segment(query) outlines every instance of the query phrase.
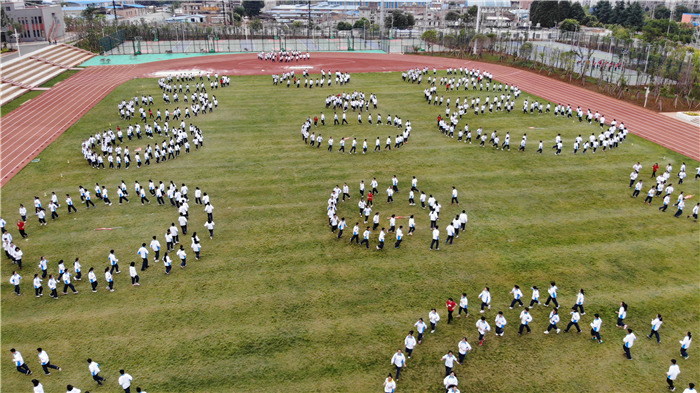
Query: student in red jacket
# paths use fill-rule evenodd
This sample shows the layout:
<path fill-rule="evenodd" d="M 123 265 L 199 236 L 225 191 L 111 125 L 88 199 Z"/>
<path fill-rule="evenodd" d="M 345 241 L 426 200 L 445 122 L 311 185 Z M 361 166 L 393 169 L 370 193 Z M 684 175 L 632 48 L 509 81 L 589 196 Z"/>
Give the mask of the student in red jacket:
<path fill-rule="evenodd" d="M 446 305 L 448 313 L 448 325 L 453 319 L 453 312 L 456 307 L 456 303 L 454 302 L 452 298 L 448 298 L 447 302 L 446 300 Z"/>
<path fill-rule="evenodd" d="M 17 225 L 19 232 L 22 237 L 23 238 L 27 238 L 28 236 L 25 231 L 25 227 L 26 223 L 20 219 L 19 221 L 18 219 Z"/>

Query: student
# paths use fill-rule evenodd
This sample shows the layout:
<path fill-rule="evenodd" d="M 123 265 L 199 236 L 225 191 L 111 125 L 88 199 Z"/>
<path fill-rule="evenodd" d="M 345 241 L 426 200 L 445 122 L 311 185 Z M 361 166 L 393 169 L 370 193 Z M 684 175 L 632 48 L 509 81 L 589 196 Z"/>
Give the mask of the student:
<path fill-rule="evenodd" d="M 596 314 L 594 314 L 595 319 L 591 322 L 590 327 L 591 325 L 591 339 L 597 339 L 599 343 L 603 343 L 603 340 L 601 339 L 600 332 L 602 324 L 602 320 L 597 312 Z"/>
<path fill-rule="evenodd" d="M 43 385 L 36 379 L 32 379 L 31 381 L 34 387 L 33 390 L 34 393 L 44 393 Z"/>
<path fill-rule="evenodd" d="M 24 361 L 22 356 L 20 352 L 15 350 L 16 349 L 12 348 L 10 350 L 13 356 L 13 361 L 17 369 L 17 371 L 26 375 L 31 375 L 32 373 L 31 371 Z"/>
<path fill-rule="evenodd" d="M 458 191 L 457 191 L 455 186 L 453 186 L 452 189 L 452 195 L 451 204 L 455 204 L 459 205 L 458 195 Z"/>
<path fill-rule="evenodd" d="M 186 253 L 183 245 L 180 245 L 180 249 L 176 252 L 177 256 L 180 258 L 181 262 L 180 268 L 181 267 L 182 268 L 186 267 Z"/>
<path fill-rule="evenodd" d="M 686 336 L 684 336 L 683 340 L 679 341 L 681 345 L 680 353 L 681 355 L 684 359 L 688 359 L 689 357 L 687 350 L 690 346 L 692 342 L 692 335 L 690 331 L 686 333 Z"/>
<path fill-rule="evenodd" d="M 19 219 L 17 223 L 18 230 L 22 238 L 27 238 L 28 236 L 25 230 L 26 226 L 26 219 L 24 220 Z"/>
<path fill-rule="evenodd" d="M 530 329 L 529 324 L 533 319 L 532 317 L 529 313 L 529 308 L 527 307 L 520 313 L 520 317 L 521 323 L 519 329 L 519 335 L 522 335 L 523 332 L 526 328 L 528 333 L 532 332 L 531 331 L 531 327 Z"/>
<path fill-rule="evenodd" d="M 142 264 L 141 271 L 145 271 L 149 266 L 148 261 L 148 253 L 149 253 L 146 247 L 146 243 L 142 243 L 142 246 L 137 250 L 137 254 L 142 258 Z"/>
<path fill-rule="evenodd" d="M 66 270 L 61 277 L 64 284 L 63 294 L 66 295 L 69 287 L 72 291 L 74 295 L 75 294 L 79 293 L 75 288 L 71 281 L 71 273 L 67 270 Z"/>
<path fill-rule="evenodd" d="M 623 329 L 627 329 L 627 325 L 624 323 L 624 319 L 626 318 L 628 306 L 625 302 L 621 302 L 619 310 L 617 311 L 618 317 L 617 321 L 616 326 Z"/>
<path fill-rule="evenodd" d="M 394 392 L 396 388 L 396 382 L 392 379 L 392 375 L 390 374 L 389 373 L 383 384 L 385 393 L 394 393 Z"/>
<path fill-rule="evenodd" d="M 396 232 L 396 237 L 395 248 L 399 248 L 403 238 L 403 226 L 399 226 L 398 230 Z"/>
<path fill-rule="evenodd" d="M 460 318 L 463 310 L 465 313 L 465 317 L 469 317 L 468 308 L 468 300 L 467 295 L 466 293 L 462 293 L 462 295 L 460 299 L 459 308 L 457 318 Z"/>
<path fill-rule="evenodd" d="M 585 292 L 583 288 L 582 287 L 577 295 L 577 299 L 575 304 L 573 307 L 574 310 L 579 310 L 582 316 L 586 314 L 584 310 L 583 304 L 585 300 Z"/>
<path fill-rule="evenodd" d="M 131 262 L 129 268 L 130 277 L 131 277 L 132 286 L 138 286 L 140 285 L 139 280 L 140 280 L 135 266 L 135 262 Z"/>
<path fill-rule="evenodd" d="M 682 392 L 685 393 L 697 393 L 696 389 L 695 388 L 695 384 L 693 383 L 689 383 L 689 387 Z"/>
<path fill-rule="evenodd" d="M 66 388 L 67 389 L 66 393 L 81 393 L 81 390 L 77 388 L 70 384 L 68 384 Z M 85 392 L 88 393 L 90 392 Z"/>
<path fill-rule="evenodd" d="M 529 307 L 533 307 L 534 305 L 538 305 L 540 304 L 539 300 L 540 294 L 539 290 L 537 286 L 533 286 L 532 288 L 531 286 L 532 294 L 531 301 Z"/>
<path fill-rule="evenodd" d="M 432 232 L 432 239 L 430 247 L 430 251 L 431 249 L 432 251 L 434 246 L 436 250 L 439 250 L 439 236 L 440 232 L 438 227 L 436 224 Z"/>
<path fill-rule="evenodd" d="M 368 225 L 363 233 L 363 239 L 360 243 L 360 245 L 365 244 L 367 249 L 369 249 L 369 236 L 371 235 L 370 228 Z"/>
<path fill-rule="evenodd" d="M 461 362 L 456 358 L 451 350 L 441 358 L 444 360 L 445 368 L 445 376 L 449 376 L 452 371 L 455 362 L 456 363 L 461 366 Z"/>
<path fill-rule="evenodd" d="M 383 226 L 378 236 L 378 244 L 375 249 L 382 250 L 384 246 L 385 236 L 385 229 Z M 377 217 L 379 216 L 374 216 Z"/>
<path fill-rule="evenodd" d="M 54 275 L 49 275 L 49 278 L 47 284 L 48 287 L 51 291 L 49 296 L 57 300 L 58 299 L 57 288 L 57 280 L 52 276 Z"/>
<path fill-rule="evenodd" d="M 208 230 L 210 235 L 210 239 L 213 239 L 214 227 L 215 223 L 211 220 L 208 220 L 204 225 Z"/>
<path fill-rule="evenodd" d="M 121 387 L 124 391 L 126 393 L 130 393 L 130 390 L 131 382 L 133 379 L 131 376 L 122 369 L 123 370 L 119 370 L 120 376 L 118 380 L 118 382 Z"/>
<path fill-rule="evenodd" d="M 631 348 L 634 344 L 635 339 L 636 341 L 636 337 L 634 334 L 632 329 L 627 329 L 628 334 L 623 338 L 623 347 L 625 355 L 626 356 L 628 360 L 632 360 L 631 353 Z"/>
<path fill-rule="evenodd" d="M 193 251 L 195 254 L 195 260 L 199 260 L 201 248 L 201 245 L 200 240 L 195 231 L 192 235 L 191 240 L 191 247 Z"/>
<path fill-rule="evenodd" d="M 440 319 L 440 317 L 437 311 L 433 308 L 430 312 L 429 315 L 429 319 L 431 327 L 431 332 L 429 333 L 434 333 L 436 329 L 436 325 L 437 323 Z"/>
<path fill-rule="evenodd" d="M 481 316 L 481 318 L 476 322 L 476 326 L 479 333 L 479 346 L 482 346 L 484 342 L 486 333 L 491 330 L 490 326 L 486 320 L 486 316 Z"/>
<path fill-rule="evenodd" d="M 110 274 L 114 273 L 115 269 L 117 274 L 121 273 L 120 272 L 118 262 L 119 261 L 116 257 L 114 251 L 115 250 L 110 250 L 110 252 L 108 256 L 108 260 L 110 265 L 109 271 L 110 269 Z"/>
<path fill-rule="evenodd" d="M 422 342 L 423 335 L 427 327 L 422 318 L 418 318 L 420 319 L 413 325 L 416 327 L 418 334 L 417 339 L 419 344 L 423 343 Z"/>
<path fill-rule="evenodd" d="M 13 273 L 9 281 L 14 287 L 14 291 L 16 295 L 20 296 L 21 294 L 20 288 L 20 284 L 22 277 L 15 271 L 13 271 Z"/>
<path fill-rule="evenodd" d="M 523 295 L 518 285 L 514 285 L 513 289 L 509 292 L 513 295 L 514 298 L 510 305 L 509 309 L 513 309 L 518 302 L 521 307 L 525 305 L 523 303 L 521 299 Z"/>
<path fill-rule="evenodd" d="M 413 350 L 417 343 L 416 339 L 413 335 L 414 331 L 412 329 L 408 334 L 404 341 L 405 345 L 405 350 L 408 357 L 410 360 Z"/>
<path fill-rule="evenodd" d="M 658 344 L 661 344 L 660 336 L 658 331 L 663 323 L 663 319 L 661 315 L 662 314 L 657 314 L 655 318 L 651 321 L 651 331 L 649 335 L 647 335 L 647 338 L 651 339 L 651 336 L 655 336 Z"/>
<path fill-rule="evenodd" d="M 113 285 L 113 277 L 109 267 L 106 267 L 105 270 L 105 277 L 107 284 L 106 290 L 107 289 L 111 292 L 115 291 L 114 290 Z"/>
<path fill-rule="evenodd" d="M 50 360 L 48 354 L 41 348 L 37 348 L 38 356 L 45 375 L 50 375 L 49 369 L 55 369 L 59 371 L 63 371 L 62 370 L 61 368 L 50 363 Z"/>
<path fill-rule="evenodd" d="M 466 336 L 462 338 L 462 340 L 458 343 L 459 363 L 463 363 L 466 356 L 468 352 L 473 349 L 472 348 L 468 342 Z"/>
<path fill-rule="evenodd" d="M 443 383 L 445 387 L 447 393 L 450 393 L 450 391 L 454 392 L 454 390 L 458 384 L 458 380 L 453 370 L 452 372 L 443 379 Z M 462 362 L 461 359 L 460 362 Z"/>
<path fill-rule="evenodd" d="M 88 279 L 90 283 L 92 288 L 92 292 L 97 292 L 97 288 L 98 284 L 96 275 L 94 271 L 94 266 L 89 269 L 88 275 Z"/>
<path fill-rule="evenodd" d="M 401 349 L 398 349 L 396 353 L 395 352 L 391 359 L 391 364 L 395 366 L 396 368 L 396 381 L 398 381 L 400 376 L 401 371 L 405 364 L 406 359 Z"/>
<path fill-rule="evenodd" d="M 166 275 L 169 274 L 172 267 L 172 260 L 168 254 L 168 250 L 164 253 L 163 260 L 165 268 L 165 273 Z"/>
<path fill-rule="evenodd" d="M 39 297 L 43 296 L 43 291 L 42 280 L 37 273 L 36 275 L 35 273 L 33 280 L 33 284 L 35 291 L 35 297 Z"/>
<path fill-rule="evenodd" d="M 553 280 L 550 284 L 550 288 L 548 290 L 549 295 L 544 305 L 545 307 L 549 307 L 550 300 L 554 305 L 557 310 L 559 306 L 557 299 L 557 292 L 558 288 Z"/>
<path fill-rule="evenodd" d="M 485 287 L 482 291 L 478 296 L 479 299 L 481 299 L 481 308 L 480 312 L 483 313 L 485 308 L 491 309 L 491 297 L 489 289 L 489 287 Z"/>
<path fill-rule="evenodd" d="M 557 334 L 561 331 L 560 330 L 557 325 L 560 320 L 557 309 L 555 309 L 550 313 L 549 320 L 549 325 L 546 331 L 544 331 L 544 334 L 549 334 L 549 330 L 555 329 Z"/>
<path fill-rule="evenodd" d="M 679 366 L 675 363 L 677 363 L 676 359 L 671 359 L 671 364 L 666 374 L 667 376 L 666 380 L 668 385 L 668 389 L 671 391 L 675 391 L 674 381 L 675 381 L 677 377 L 680 373 L 681 372 Z"/>
<path fill-rule="evenodd" d="M 76 275 L 75 278 L 76 281 L 80 281 L 82 280 L 81 265 L 79 259 L 80 258 L 76 258 L 74 262 L 74 270 Z"/>
<path fill-rule="evenodd" d="M 504 328 L 507 323 L 502 311 L 499 311 L 498 314 L 495 319 L 496 329 L 496 335 L 499 336 L 503 336 L 504 334 Z"/>

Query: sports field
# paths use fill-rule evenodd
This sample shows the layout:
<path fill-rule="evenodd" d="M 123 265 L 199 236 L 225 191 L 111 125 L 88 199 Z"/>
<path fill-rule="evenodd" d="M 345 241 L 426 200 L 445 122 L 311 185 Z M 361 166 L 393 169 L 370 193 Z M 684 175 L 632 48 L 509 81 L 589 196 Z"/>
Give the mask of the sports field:
<path fill-rule="evenodd" d="M 670 358 L 678 358 L 681 370 L 676 386 L 700 381 L 700 367 L 694 346 L 687 361 L 680 358 L 678 342 L 688 330 L 699 333 L 700 231 L 697 223 L 685 217 L 700 199 L 700 182 L 692 179 L 699 163 L 632 135 L 615 151 L 572 155 L 573 138 L 598 133 L 600 128 L 548 115 L 522 115 L 522 94 L 513 112 L 465 116 L 472 129 L 510 131 L 512 152 L 457 143 L 437 131 L 435 119 L 445 108 L 425 104 L 421 87 L 402 82 L 400 73 L 353 74 L 351 85 L 309 90 L 272 86 L 270 76 L 232 77 L 232 87 L 214 90 L 220 108 L 192 121 L 203 130 L 205 147 L 177 159 L 141 169 L 93 170 L 82 160 L 80 141 L 105 128 L 129 125 L 117 116 L 116 103 L 145 92 L 162 104 L 156 80 L 136 79 L 119 87 L 2 188 L 2 215 L 15 238 L 18 203 L 31 207 L 34 195 L 47 204 L 50 193 L 78 195 L 78 185 L 107 184 L 114 202 L 119 182 L 148 184 L 148 178 L 199 187 L 211 196 L 216 227 L 214 240 L 207 239 L 202 207 L 191 205 L 190 225 L 202 238 L 202 259 L 194 262 L 187 235 L 188 266 L 165 277 L 161 263 L 141 275 L 141 287 L 131 287 L 125 268 L 115 279 L 115 293 L 106 292 L 102 274 L 111 248 L 123 264 L 138 260 L 137 249 L 154 235 L 160 238 L 177 216 L 175 208 L 132 203 L 83 209 L 69 216 L 62 205 L 59 219 L 41 228 L 30 215 L 27 241 L 17 240 L 25 255 L 21 297 L 14 296 L 8 280 L 14 266 L 2 255 L 2 391 L 30 391 L 32 376 L 41 380 L 47 392 L 62 391 L 69 382 L 84 391 L 119 392 L 118 370 L 124 368 L 147 392 L 380 392 L 392 356 L 416 321 L 435 306 L 443 319 L 418 347 L 402 373 L 397 392 L 443 392 L 444 368 L 440 358 L 465 335 L 475 349 L 456 370 L 461 391 L 566 392 L 661 392 Z M 377 94 L 381 116 L 398 114 L 414 126 L 409 143 L 397 151 L 352 155 L 336 153 L 340 137 L 368 138 L 370 153 L 375 139 L 397 134 L 395 127 L 356 125 L 357 114 L 348 112 L 349 126 L 326 125 L 320 132 L 337 140 L 334 153 L 313 149 L 301 142 L 300 127 L 306 118 L 324 112 L 332 125 L 332 112 L 325 109 L 325 96 L 354 90 Z M 416 215 L 418 230 L 395 250 L 391 234 L 383 251 L 375 250 L 376 231 L 369 250 L 346 244 L 357 216 L 358 182 L 376 177 L 383 191 L 394 174 L 400 181 L 394 204 L 387 206 L 384 192 L 374 200 L 384 222 L 389 215 Z M 586 314 L 580 323 L 585 332 L 544 336 L 550 308 L 535 308 L 531 335 L 516 336 L 519 310 L 508 310 L 512 285 L 518 283 L 529 300 L 529 286 L 538 285 L 544 295 L 551 280 L 559 285 L 563 327 L 579 287 L 586 290 Z M 92 293 L 85 278 L 75 285 L 80 292 L 55 299 L 33 297 L 31 281 L 41 255 L 50 260 L 49 271 L 55 274 L 57 261 L 81 258 L 84 274 L 91 265 L 98 271 L 99 293 Z M 412 176 L 443 204 L 442 221 L 465 209 L 469 215 L 468 228 L 454 243 L 431 252 L 427 212 L 406 202 Z M 659 197 L 648 207 L 641 202 L 651 183 L 651 165 L 673 163 L 674 175 L 684 160 L 690 179 L 675 189 L 692 195 L 682 219 L 658 211 Z M 486 284 L 491 288 L 494 308 L 485 314 L 492 326 L 497 311 L 502 310 L 509 321 L 504 338 L 489 334 L 483 347 L 476 346 L 477 295 Z M 351 226 L 338 241 L 327 226 L 326 207 L 332 188 L 345 182 L 351 187 L 352 198 L 338 209 Z M 614 327 L 619 301 L 630 304 L 627 322 L 638 336 L 631 362 L 622 357 L 623 331 Z M 446 297 L 457 299 L 462 292 L 468 293 L 472 315 L 447 326 Z M 629 174 L 637 160 L 645 166 L 640 177 L 647 183 L 639 199 L 630 199 Z M 42 347 L 63 370 L 43 377 L 35 348 Z M 26 377 L 13 369 L 9 348 L 19 349 L 35 375 Z M 85 361 L 89 356 L 100 363 L 108 384 L 96 389 Z M 661 346 L 645 338 L 656 312 L 664 315 Z M 595 312 L 601 313 L 603 345 L 589 341 L 588 326 Z M 565 138 L 563 155 L 555 156 L 551 147 L 558 132 Z M 460 191 L 461 207 L 449 206 L 452 185 Z M 528 133 L 527 152 L 516 152 L 523 131 Z M 462 91 L 447 93 L 451 98 L 488 94 Z M 545 153 L 535 154 L 539 138 L 545 141 Z M 148 144 L 144 140 L 128 144 L 133 149 Z M 121 227 L 110 231 L 94 231 L 102 227 Z"/>

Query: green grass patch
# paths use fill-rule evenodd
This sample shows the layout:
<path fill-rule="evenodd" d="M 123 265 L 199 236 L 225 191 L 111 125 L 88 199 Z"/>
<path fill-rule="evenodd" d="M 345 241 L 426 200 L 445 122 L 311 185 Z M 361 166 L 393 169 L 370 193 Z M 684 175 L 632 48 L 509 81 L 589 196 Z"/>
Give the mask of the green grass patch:
<path fill-rule="evenodd" d="M 77 283 L 81 294 L 38 299 L 31 294 L 31 277 L 42 254 L 49 258 L 52 273 L 59 258 L 70 262 L 79 255 L 85 271 L 91 266 L 103 271 L 111 247 L 124 264 L 137 259 L 136 249 L 154 234 L 160 237 L 177 216 L 174 208 L 132 203 L 85 210 L 69 217 L 62 206 L 59 220 L 41 228 L 31 216 L 27 241 L 18 241 L 25 253 L 24 296 L 16 297 L 7 281 L 14 266 L 2 258 L 2 391 L 28 391 L 31 379 L 16 372 L 9 362 L 9 347 L 20 350 L 37 376 L 40 370 L 34 349 L 41 345 L 65 371 L 40 379 L 48 391 L 59 391 L 69 382 L 84 390 L 95 388 L 84 359 L 91 357 L 100 363 L 109 381 L 99 392 L 120 392 L 116 382 L 119 368 L 125 368 L 146 391 L 167 392 L 377 392 L 390 368 L 389 360 L 415 322 L 435 306 L 443 317 L 435 334 L 429 334 L 410 360 L 398 386 L 401 392 L 443 392 L 441 357 L 465 335 L 476 349 L 456 371 L 463 391 L 566 392 L 654 391 L 665 388 L 664 374 L 685 330 L 698 330 L 699 224 L 658 211 L 629 196 L 628 177 L 632 164 L 642 161 L 645 181 L 654 162 L 696 168 L 699 163 L 632 135 L 620 148 L 607 153 L 572 155 L 574 136 L 599 131 L 598 127 L 548 115 L 522 115 L 522 96 L 513 112 L 465 116 L 471 128 L 512 133 L 511 153 L 457 142 L 438 133 L 434 120 L 445 108 L 425 104 L 421 87 L 401 82 L 400 73 L 354 74 L 350 86 L 308 90 L 273 86 L 269 76 L 234 77 L 230 88 L 213 91 L 220 103 L 217 111 L 192 120 L 204 131 L 205 149 L 146 169 L 92 170 L 81 158 L 80 141 L 104 128 L 129 125 L 116 115 L 116 103 L 139 92 L 161 97 L 155 79 L 136 79 L 118 87 L 2 189 L 2 216 L 13 230 L 19 202 L 29 206 L 36 194 L 47 204 L 49 192 L 77 194 L 78 185 L 106 184 L 114 201 L 118 182 L 174 181 L 209 192 L 215 209 L 216 235 L 213 241 L 204 236 L 205 212 L 192 205 L 190 223 L 203 239 L 202 259 L 166 277 L 158 264 L 141 276 L 141 287 L 131 288 L 126 271 L 116 277 L 116 292 L 90 293 L 87 280 Z M 358 90 L 378 95 L 380 113 L 399 114 L 414 125 L 409 143 L 397 151 L 352 155 L 336 153 L 341 135 L 367 135 L 371 152 L 375 136 L 387 136 L 387 126 L 325 126 L 322 134 L 336 138 L 336 152 L 313 151 L 301 141 L 300 127 L 305 119 L 323 111 L 332 125 L 332 115 L 323 105 L 326 95 Z M 543 336 L 549 309 L 535 309 L 532 335 L 517 337 L 518 310 L 508 310 L 512 285 L 546 287 L 550 279 L 558 282 L 564 322 L 579 288 L 587 289 L 585 331 L 594 312 L 602 313 L 604 345 L 592 344 L 586 333 Z M 396 250 L 390 234 L 383 252 L 347 245 L 356 215 L 359 180 L 377 178 L 383 191 L 396 173 L 401 191 L 390 206 L 381 192 L 375 207 L 383 216 L 416 214 L 418 230 Z M 443 220 L 466 208 L 469 215 L 468 228 L 453 245 L 431 253 L 427 214 L 418 206 L 408 206 L 407 193 L 414 174 L 421 189 L 436 196 L 443 206 Z M 500 309 L 509 321 L 504 338 L 490 335 L 484 347 L 476 347 L 475 316 L 446 325 L 445 299 L 467 292 L 475 312 L 478 292 L 490 285 L 495 309 L 486 314 L 490 323 Z M 335 184 L 349 183 L 353 198 L 339 209 L 350 225 L 343 240 L 337 241 L 326 225 L 326 202 Z M 614 328 L 616 305 L 623 300 L 630 304 L 628 322 L 640 338 L 633 350 L 635 362 L 622 358 L 622 331 Z M 690 360 L 682 361 L 678 387 L 699 379 L 698 357 L 692 347 Z M 661 346 L 646 340 L 650 321 L 657 312 L 664 315 Z M 564 154 L 555 156 L 550 148 L 557 133 L 564 135 Z M 700 195 L 700 182 L 689 180 L 676 190 Z M 448 205 L 453 184 L 460 190 L 461 207 Z M 493 92 L 446 92 L 449 97 L 487 96 Z M 515 151 L 523 131 L 528 133 L 528 152 Z M 545 140 L 545 154 L 535 154 L 538 139 Z M 96 233 L 93 228 L 116 226 L 124 228 Z M 357 116 L 349 111 L 347 120 L 355 125 Z"/>

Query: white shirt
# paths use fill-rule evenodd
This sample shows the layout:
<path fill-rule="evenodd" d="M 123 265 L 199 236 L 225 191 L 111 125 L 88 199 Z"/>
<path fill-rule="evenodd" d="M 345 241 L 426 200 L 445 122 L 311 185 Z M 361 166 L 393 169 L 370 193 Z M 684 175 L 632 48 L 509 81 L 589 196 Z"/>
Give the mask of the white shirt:
<path fill-rule="evenodd" d="M 479 295 L 478 297 L 483 301 L 481 302 L 488 304 L 491 302 L 491 298 L 490 293 L 489 291 L 483 290 Z"/>
<path fill-rule="evenodd" d="M 121 375 L 118 380 L 119 385 L 124 389 L 130 387 L 132 379 L 133 379 L 128 373 L 124 373 L 126 374 Z"/>
<path fill-rule="evenodd" d="M 44 393 L 43 385 L 40 382 L 37 386 L 33 387 L 33 392 L 36 393 Z"/>
<path fill-rule="evenodd" d="M 465 340 L 461 340 L 458 344 L 459 352 L 461 354 L 465 354 L 470 350 L 472 349 L 471 345 L 466 341 Z"/>
<path fill-rule="evenodd" d="M 132 278 L 137 276 L 137 271 L 135 267 L 136 266 L 129 266 L 129 269 L 130 277 L 132 277 Z"/>
<path fill-rule="evenodd" d="M 457 378 L 451 375 L 449 375 L 444 378 L 443 382 L 446 388 L 450 386 L 454 386 L 458 385 L 458 381 Z"/>
<path fill-rule="evenodd" d="M 634 344 L 635 339 L 636 341 L 636 335 L 635 337 L 634 333 L 630 333 L 626 335 L 623 340 L 624 343 L 627 348 L 631 348 Z"/>
<path fill-rule="evenodd" d="M 391 360 L 391 364 L 396 366 L 399 367 L 403 367 L 405 364 L 406 359 L 404 354 L 402 353 L 398 353 L 398 352 L 393 355 Z"/>
<path fill-rule="evenodd" d="M 49 357 L 46 351 L 41 351 L 38 355 L 39 358 L 42 365 L 45 365 L 49 363 Z"/>
<path fill-rule="evenodd" d="M 457 360 L 455 356 L 449 353 L 445 355 L 441 358 L 445 361 L 445 366 L 448 367 L 452 367 L 454 366 L 454 362 Z"/>
<path fill-rule="evenodd" d="M 396 383 L 394 379 L 390 380 L 387 378 L 384 383 L 384 392 L 387 393 L 393 393 L 396 387 Z"/>
<path fill-rule="evenodd" d="M 663 322 L 657 318 L 656 318 L 651 321 L 652 329 L 654 331 L 658 331 Z"/>
<path fill-rule="evenodd" d="M 416 345 L 416 340 L 414 336 L 410 335 L 408 335 L 405 339 L 405 347 L 408 349 L 413 349 Z"/>
<path fill-rule="evenodd" d="M 529 313 L 523 310 L 520 315 L 521 324 L 526 325 L 530 322 L 531 322 L 533 318 L 532 317 Z"/>
<path fill-rule="evenodd" d="M 681 372 L 679 366 L 676 364 L 672 364 L 669 368 L 668 372 L 667 373 L 668 379 L 673 380 L 675 380 L 680 372 Z"/>
<path fill-rule="evenodd" d="M 502 315 L 497 315 L 495 319 L 496 326 L 500 328 L 503 328 L 507 323 L 507 322 L 504 316 Z"/>
<path fill-rule="evenodd" d="M 487 321 L 481 319 L 476 322 L 476 326 L 480 334 L 486 334 L 486 332 L 491 330 L 490 326 Z"/>
<path fill-rule="evenodd" d="M 15 352 L 13 355 L 13 360 L 16 366 L 20 366 L 25 363 L 24 362 L 23 358 L 20 352 L 19 351 L 15 351 Z"/>
<path fill-rule="evenodd" d="M 440 319 L 440 317 L 437 311 L 431 311 L 429 314 L 429 319 L 431 323 L 437 323 Z"/>
<path fill-rule="evenodd" d="M 439 228 L 438 230 L 437 228 L 433 230 L 432 235 L 432 239 L 435 240 L 439 240 Z"/>

